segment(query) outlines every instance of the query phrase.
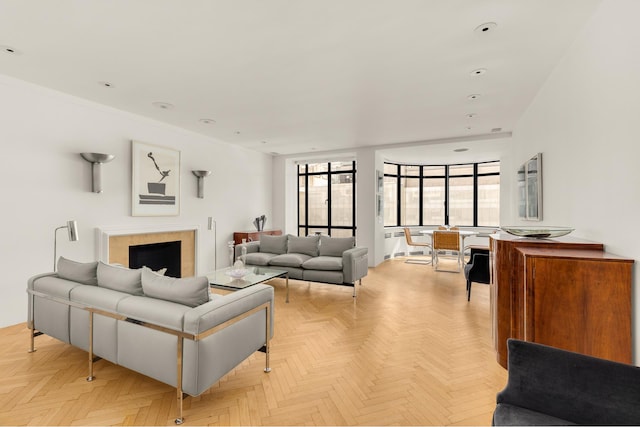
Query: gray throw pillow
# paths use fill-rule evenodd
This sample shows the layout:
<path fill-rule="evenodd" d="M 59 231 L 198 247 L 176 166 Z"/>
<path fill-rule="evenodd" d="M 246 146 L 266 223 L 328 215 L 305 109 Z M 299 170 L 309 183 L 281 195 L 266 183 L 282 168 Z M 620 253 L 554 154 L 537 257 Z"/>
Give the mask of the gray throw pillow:
<path fill-rule="evenodd" d="M 318 255 L 318 248 L 319 236 L 297 237 L 299 236 L 288 235 L 288 253 L 296 253 L 305 254 L 313 257 Z"/>
<path fill-rule="evenodd" d="M 98 261 L 94 262 L 82 263 L 70 260 L 60 256 L 57 263 L 57 273 L 60 278 L 77 282 L 88 285 L 96 286 L 98 284 L 97 277 L 97 271 Z"/>
<path fill-rule="evenodd" d="M 141 269 L 132 269 L 106 264 L 103 262 L 98 262 L 97 272 L 98 286 L 134 295 L 143 295 L 141 280 Z"/>
<path fill-rule="evenodd" d="M 327 236 L 320 236 L 320 243 L 319 252 L 320 256 L 330 256 L 341 257 L 344 251 L 351 249 L 355 246 L 355 237 L 338 238 L 334 238 Z"/>
<path fill-rule="evenodd" d="M 260 236 L 260 252 L 270 253 L 275 254 L 283 254 L 287 253 L 287 236 L 283 235 L 277 236 L 264 234 Z"/>
<path fill-rule="evenodd" d="M 173 302 L 192 307 L 196 307 L 209 301 L 209 283 L 207 277 L 173 278 L 160 275 L 145 267 L 142 267 L 142 287 L 146 296 Z"/>

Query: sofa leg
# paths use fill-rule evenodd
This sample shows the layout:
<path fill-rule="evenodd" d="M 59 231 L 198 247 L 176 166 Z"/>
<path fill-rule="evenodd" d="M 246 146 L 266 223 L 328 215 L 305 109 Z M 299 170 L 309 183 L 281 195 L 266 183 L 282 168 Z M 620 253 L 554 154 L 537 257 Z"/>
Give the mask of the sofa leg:
<path fill-rule="evenodd" d="M 36 351 L 35 346 L 35 339 L 36 333 L 33 324 L 33 322 L 30 322 L 29 328 L 30 330 L 30 346 L 28 352 L 28 353 L 32 353 Z"/>
<path fill-rule="evenodd" d="M 93 353 L 93 325 L 94 315 L 93 311 L 89 311 L 89 349 L 88 353 L 89 363 L 89 376 L 85 379 L 89 382 L 93 381 L 95 378 L 93 374 L 93 364 L 94 360 Z"/>
<path fill-rule="evenodd" d="M 357 290 L 355 283 L 353 285 L 353 298 L 356 298 L 357 296 L 356 290 Z"/>
<path fill-rule="evenodd" d="M 289 303 L 289 277 L 288 272 L 285 277 L 286 283 L 286 303 Z"/>
<path fill-rule="evenodd" d="M 36 351 L 34 342 L 36 334 L 34 323 L 34 298 L 33 294 L 29 294 L 29 302 L 30 306 L 28 323 L 27 325 L 30 332 L 30 345 L 28 353 L 32 353 Z"/>
<path fill-rule="evenodd" d="M 175 421 L 175 425 L 180 425 L 184 422 L 183 411 L 183 402 L 182 379 L 183 351 L 183 338 L 178 335 L 177 348 L 177 381 L 176 385 L 177 397 L 177 407 L 178 415 Z"/>

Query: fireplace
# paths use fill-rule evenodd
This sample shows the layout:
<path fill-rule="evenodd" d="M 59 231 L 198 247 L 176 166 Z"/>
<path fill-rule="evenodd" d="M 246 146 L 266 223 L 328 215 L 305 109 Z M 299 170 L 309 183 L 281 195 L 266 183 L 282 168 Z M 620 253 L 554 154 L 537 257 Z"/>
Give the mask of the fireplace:
<path fill-rule="evenodd" d="M 196 247 L 198 226 L 171 225 L 159 226 L 120 227 L 102 227 L 97 230 L 97 241 L 98 259 L 107 263 L 115 263 L 127 266 L 133 265 L 130 261 L 130 247 L 176 242 L 180 242 L 178 273 L 170 273 L 174 277 L 193 277 L 196 272 Z M 169 266 L 156 266 L 145 260 L 144 264 L 153 269 L 165 268 Z"/>
<path fill-rule="evenodd" d="M 129 246 L 129 268 L 139 268 L 145 266 L 155 271 L 166 268 L 165 276 L 174 277 L 181 277 L 181 241 L 171 241 L 173 242 L 154 243 Z"/>

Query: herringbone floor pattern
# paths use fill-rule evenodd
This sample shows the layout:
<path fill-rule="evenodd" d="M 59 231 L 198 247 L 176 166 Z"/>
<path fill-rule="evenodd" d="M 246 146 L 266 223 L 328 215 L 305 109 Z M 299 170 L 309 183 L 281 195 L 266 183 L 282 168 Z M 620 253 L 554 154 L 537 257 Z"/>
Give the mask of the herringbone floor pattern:
<path fill-rule="evenodd" d="M 275 336 L 272 342 L 271 373 L 264 374 L 264 354 L 256 353 L 199 397 L 188 397 L 185 401 L 185 425 L 489 425 L 495 404 L 495 394 L 506 384 L 506 371 L 496 363 L 491 343 L 488 286 L 474 285 L 471 303 L 466 302 L 464 275 L 433 271 L 431 266 L 407 264 L 400 259 L 387 261 L 370 271 L 359 290 L 357 300 L 351 297 L 352 288 L 290 280 L 291 304 L 284 304 L 284 280 L 272 281 L 276 293 Z M 87 364 L 85 352 L 46 336 L 36 338 L 37 352 L 28 355 L 28 333 L 24 324 L 0 329 L 0 425 L 173 425 L 175 414 L 175 390 L 168 386 L 102 360 L 95 364 L 96 381 L 86 382 Z"/>

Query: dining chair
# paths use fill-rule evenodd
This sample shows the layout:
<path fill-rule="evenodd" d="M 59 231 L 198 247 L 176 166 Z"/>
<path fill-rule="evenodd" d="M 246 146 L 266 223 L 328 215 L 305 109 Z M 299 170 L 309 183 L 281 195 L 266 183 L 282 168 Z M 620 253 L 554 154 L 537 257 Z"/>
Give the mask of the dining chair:
<path fill-rule="evenodd" d="M 470 301 L 472 281 L 473 282 L 485 284 L 490 284 L 490 272 L 489 249 L 488 247 L 474 246 L 470 246 L 470 259 L 464 268 L 464 272 L 467 284 L 467 300 Z"/>
<path fill-rule="evenodd" d="M 458 231 L 452 231 L 434 230 L 432 243 L 433 247 L 434 261 L 434 266 L 436 271 L 453 272 L 460 272 L 462 267 L 460 241 L 460 235 Z M 440 255 L 439 251 L 451 251 L 456 252 L 458 270 L 452 270 L 438 269 Z"/>
<path fill-rule="evenodd" d="M 406 240 L 407 246 L 407 258 L 405 263 L 420 264 L 425 264 L 425 265 L 433 263 L 433 249 L 431 244 L 424 242 L 417 242 L 412 240 L 411 232 L 409 228 L 404 228 L 404 232 Z M 429 248 L 431 255 L 431 260 L 416 258 L 409 258 L 409 251 L 412 246 L 420 248 L 423 250 Z"/>

